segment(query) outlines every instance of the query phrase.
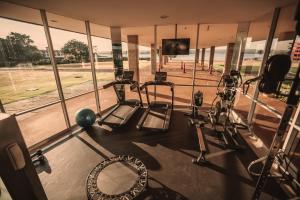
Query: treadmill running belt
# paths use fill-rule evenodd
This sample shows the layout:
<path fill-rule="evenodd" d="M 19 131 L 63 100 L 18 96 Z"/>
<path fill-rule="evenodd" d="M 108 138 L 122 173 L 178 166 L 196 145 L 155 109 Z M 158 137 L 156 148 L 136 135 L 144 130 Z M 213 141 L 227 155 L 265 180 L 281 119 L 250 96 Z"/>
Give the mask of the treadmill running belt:
<path fill-rule="evenodd" d="M 165 120 L 166 110 L 164 109 L 152 109 L 154 110 L 150 110 L 147 116 L 147 117 L 144 122 L 143 127 L 147 128 L 151 128 L 154 127 L 158 129 L 162 129 L 164 128 Z"/>
<path fill-rule="evenodd" d="M 119 124 L 125 119 L 124 116 L 128 116 L 128 112 L 129 114 L 134 108 L 134 106 L 130 105 L 120 105 L 118 109 L 117 109 L 108 116 L 105 120 L 105 122 L 109 123 L 118 124 Z"/>

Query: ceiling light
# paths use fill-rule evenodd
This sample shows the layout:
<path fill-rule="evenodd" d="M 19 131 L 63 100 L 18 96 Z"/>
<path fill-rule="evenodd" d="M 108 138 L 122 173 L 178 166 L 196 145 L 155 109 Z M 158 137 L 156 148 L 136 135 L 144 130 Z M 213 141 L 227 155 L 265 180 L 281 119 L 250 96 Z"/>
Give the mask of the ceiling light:
<path fill-rule="evenodd" d="M 170 17 L 166 15 L 165 15 L 161 15 L 160 18 L 162 19 L 166 19 Z"/>

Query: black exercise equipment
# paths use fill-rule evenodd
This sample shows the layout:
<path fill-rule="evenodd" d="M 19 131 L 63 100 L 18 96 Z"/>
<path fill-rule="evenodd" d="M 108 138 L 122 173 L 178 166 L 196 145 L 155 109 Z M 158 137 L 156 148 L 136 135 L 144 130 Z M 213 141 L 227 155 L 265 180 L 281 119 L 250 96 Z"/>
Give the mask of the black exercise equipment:
<path fill-rule="evenodd" d="M 45 164 L 46 160 L 46 158 L 43 154 L 42 150 L 39 150 L 37 151 L 33 154 L 31 156 L 32 162 L 34 165 L 35 166 L 41 165 Z"/>
<path fill-rule="evenodd" d="M 146 167 L 142 161 L 130 155 L 118 155 L 113 157 L 106 159 L 99 163 L 89 174 L 86 181 L 86 190 L 87 196 L 89 200 L 113 200 L 120 199 L 129 200 L 136 199 L 139 195 L 145 191 L 148 184 L 148 173 Z M 114 182 L 113 186 L 109 185 L 109 187 L 115 187 L 119 186 L 118 191 L 114 190 L 107 192 L 100 189 L 99 182 L 106 186 L 107 191 L 107 186 L 110 182 Z M 115 175 L 112 176 L 104 176 L 99 179 L 99 178 L 105 170 Z M 122 172 L 122 167 L 126 167 L 131 172 L 124 175 Z M 123 185 L 117 185 L 121 183 Z M 135 174 L 134 176 L 131 174 Z M 108 167 L 113 166 L 115 167 Z"/>
<path fill-rule="evenodd" d="M 259 177 L 255 190 L 253 194 L 252 199 L 259 199 L 268 178 L 272 174 L 270 173 L 273 163 L 278 155 L 284 141 L 284 136 L 289 124 L 289 122 L 292 116 L 294 108 L 298 103 L 299 99 L 299 94 L 296 92 L 299 91 L 299 86 L 300 82 L 299 78 L 300 72 L 300 65 L 299 65 L 291 86 L 290 92 L 287 99 L 287 104 L 279 125 L 275 135 L 268 154 L 266 158 L 259 160 L 265 160 L 265 162 Z M 259 81 L 259 91 L 263 93 L 281 95 L 279 91 L 280 89 L 280 82 L 284 81 L 285 76 L 288 72 L 290 68 L 291 63 L 289 55 L 276 55 L 271 57 L 270 57 L 266 65 L 267 69 L 265 69 L 262 75 L 253 79 L 246 81 L 244 85 L 248 85 L 252 82 Z M 244 93 L 247 94 L 247 89 L 244 89 Z M 259 162 L 258 160 L 253 163 Z M 250 163 L 249 170 L 251 166 Z"/>
<path fill-rule="evenodd" d="M 208 152 L 206 147 L 204 135 L 202 131 L 202 127 L 203 127 L 205 123 L 204 120 L 204 116 L 200 115 L 199 114 L 198 112 L 203 103 L 203 94 L 201 91 L 197 91 L 197 92 L 193 94 L 193 100 L 192 113 L 186 114 L 184 114 L 191 117 L 188 119 L 188 123 L 190 126 L 193 125 L 197 128 L 196 129 L 198 140 L 200 151 L 200 152 L 199 156 L 195 159 L 192 160 L 193 163 L 198 164 L 202 164 L 206 163 L 205 154 Z"/>
<path fill-rule="evenodd" d="M 174 100 L 174 84 L 171 82 L 167 82 L 167 72 L 156 72 L 154 81 L 145 82 L 141 87 L 140 90 L 141 90 L 145 89 L 146 93 L 148 107 L 147 109 L 143 114 L 139 122 L 138 121 L 137 129 L 140 130 L 144 129 L 147 130 L 155 131 L 166 132 L 169 128 L 170 121 L 173 108 Z M 153 101 L 150 102 L 149 97 L 148 86 L 151 86 L 149 85 L 158 86 L 169 86 L 172 94 L 171 104 L 167 102 Z M 155 90 L 154 96 L 156 97 L 156 92 Z"/>
<path fill-rule="evenodd" d="M 212 105 L 208 115 L 211 123 L 213 127 L 218 134 L 224 142 L 225 147 L 233 149 L 244 149 L 239 143 L 237 139 L 238 135 L 237 130 L 239 124 L 233 123 L 230 118 L 230 114 L 234 104 L 236 93 L 237 88 L 242 84 L 242 78 L 239 72 L 235 70 L 231 70 L 228 75 L 223 75 L 220 80 L 217 87 L 217 92 L 216 97 L 212 103 Z M 219 100 L 214 104 L 214 103 L 218 98 Z M 222 85 L 222 90 L 220 89 Z M 222 128 L 220 129 L 217 128 Z"/>
<path fill-rule="evenodd" d="M 291 66 L 291 60 L 289 55 L 283 54 L 277 54 L 279 55 L 274 55 L 269 58 L 266 62 L 263 74 L 259 76 L 252 79 L 247 80 L 243 85 L 243 92 L 245 95 L 248 91 L 250 83 L 254 82 L 259 81 L 258 86 L 259 91 L 263 93 L 280 95 L 280 92 L 279 92 L 281 84 L 285 79 L 285 77 L 289 71 L 289 70 Z"/>
<path fill-rule="evenodd" d="M 134 71 L 124 71 L 123 74 L 122 78 L 120 80 L 116 80 L 104 85 L 103 88 L 105 89 L 111 87 L 113 87 L 115 91 L 117 98 L 117 104 L 99 119 L 98 122 L 99 125 L 107 125 L 111 127 L 122 127 L 127 124 L 128 121 L 139 108 L 142 107 L 142 100 L 140 92 L 140 90 L 138 82 L 133 80 Z M 131 99 L 126 100 L 125 97 L 125 93 L 121 92 L 125 90 L 118 90 L 118 88 L 121 88 L 125 86 L 123 85 L 130 85 L 130 89 L 133 90 L 137 90 L 139 96 L 139 100 Z"/>

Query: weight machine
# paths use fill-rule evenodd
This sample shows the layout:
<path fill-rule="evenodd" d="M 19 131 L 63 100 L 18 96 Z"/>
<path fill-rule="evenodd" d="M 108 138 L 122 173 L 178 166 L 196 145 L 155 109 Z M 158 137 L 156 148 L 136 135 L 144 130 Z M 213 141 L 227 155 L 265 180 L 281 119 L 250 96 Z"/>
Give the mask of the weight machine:
<path fill-rule="evenodd" d="M 297 71 L 293 80 L 289 95 L 282 94 L 280 91 L 280 87 L 286 76 L 291 66 L 291 61 L 289 55 L 279 54 L 281 55 L 275 55 L 270 57 L 266 63 L 266 65 L 263 74 L 255 78 L 247 80 L 243 86 L 243 90 L 244 94 L 246 94 L 251 83 L 258 81 L 258 88 L 259 92 L 269 94 L 275 94 L 278 96 L 287 97 L 286 107 L 277 130 L 273 138 L 273 141 L 269 150 L 267 156 L 261 158 L 254 161 L 248 166 L 248 170 L 251 174 L 259 177 L 255 190 L 253 194 L 252 199 L 259 199 L 265 185 L 269 177 L 278 177 L 282 179 L 290 180 L 295 181 L 289 174 L 286 169 L 281 176 L 271 174 L 271 170 L 274 163 L 280 164 L 284 159 L 285 155 L 283 155 L 281 150 L 284 140 L 284 136 L 289 124 L 289 122 L 292 116 L 294 108 L 299 102 L 299 86 L 300 64 L 298 67 Z M 261 173 L 255 173 L 251 171 L 252 166 L 265 160 Z"/>

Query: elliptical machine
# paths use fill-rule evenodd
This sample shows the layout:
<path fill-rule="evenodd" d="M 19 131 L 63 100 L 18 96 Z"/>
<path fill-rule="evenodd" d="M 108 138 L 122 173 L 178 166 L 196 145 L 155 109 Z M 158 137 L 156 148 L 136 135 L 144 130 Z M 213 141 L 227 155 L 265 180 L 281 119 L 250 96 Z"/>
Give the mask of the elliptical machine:
<path fill-rule="evenodd" d="M 212 104 L 208 114 L 212 126 L 224 142 L 224 146 L 228 148 L 235 149 L 239 149 L 244 148 L 238 143 L 237 138 L 237 125 L 239 124 L 233 123 L 230 119 L 230 114 L 233 108 L 234 103 L 237 90 L 237 88 L 241 86 L 242 82 L 242 77 L 239 71 L 235 70 L 231 70 L 228 75 L 223 75 L 218 83 L 216 96 Z M 215 103 L 216 99 L 218 101 Z"/>

